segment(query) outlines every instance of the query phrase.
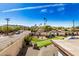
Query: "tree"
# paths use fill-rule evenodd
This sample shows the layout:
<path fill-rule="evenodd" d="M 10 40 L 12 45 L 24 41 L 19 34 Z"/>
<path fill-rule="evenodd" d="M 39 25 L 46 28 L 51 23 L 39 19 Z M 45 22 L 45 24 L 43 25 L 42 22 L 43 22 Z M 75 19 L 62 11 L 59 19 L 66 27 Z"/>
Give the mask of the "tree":
<path fill-rule="evenodd" d="M 44 25 L 44 30 L 45 32 L 53 30 L 52 29 L 52 27 L 48 25 L 46 25 L 45 27 Z"/>
<path fill-rule="evenodd" d="M 32 38 L 33 37 L 29 35 L 24 37 L 24 41 L 25 41 L 28 46 L 30 42 L 31 42 Z"/>
<path fill-rule="evenodd" d="M 33 32 L 36 32 L 38 30 L 38 26 L 33 26 L 29 29 Z"/>
<path fill-rule="evenodd" d="M 14 29 L 14 31 L 17 31 L 21 29 L 21 27 L 19 26 L 15 26 Z"/>
<path fill-rule="evenodd" d="M 2 31 L 3 33 L 7 33 L 7 26 L 2 26 Z M 8 26 L 8 33 L 13 31 L 13 28 L 10 26 Z"/>

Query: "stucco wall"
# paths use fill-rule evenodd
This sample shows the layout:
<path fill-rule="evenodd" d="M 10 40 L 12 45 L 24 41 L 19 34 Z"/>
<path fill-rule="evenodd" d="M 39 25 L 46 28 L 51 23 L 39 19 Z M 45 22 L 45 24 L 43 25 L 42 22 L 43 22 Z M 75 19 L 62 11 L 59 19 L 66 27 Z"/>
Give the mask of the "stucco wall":
<path fill-rule="evenodd" d="M 0 56 L 9 56 L 7 55 L 11 56 L 9 55 L 13 56 L 17 55 L 17 54 L 20 50 L 20 49 L 22 46 L 22 39 L 21 39 L 19 40 L 18 40 L 14 43 L 8 47 L 4 49 L 4 50 L 0 52 Z"/>

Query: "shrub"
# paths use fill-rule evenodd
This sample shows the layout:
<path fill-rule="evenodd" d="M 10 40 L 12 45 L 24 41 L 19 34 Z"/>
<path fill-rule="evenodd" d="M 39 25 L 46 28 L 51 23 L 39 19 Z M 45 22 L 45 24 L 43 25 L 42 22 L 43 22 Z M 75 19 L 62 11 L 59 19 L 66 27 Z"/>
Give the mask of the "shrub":
<path fill-rule="evenodd" d="M 30 36 L 26 36 L 25 35 L 24 40 L 26 43 L 27 44 L 29 45 L 30 41 L 31 43 L 32 37 Z"/>

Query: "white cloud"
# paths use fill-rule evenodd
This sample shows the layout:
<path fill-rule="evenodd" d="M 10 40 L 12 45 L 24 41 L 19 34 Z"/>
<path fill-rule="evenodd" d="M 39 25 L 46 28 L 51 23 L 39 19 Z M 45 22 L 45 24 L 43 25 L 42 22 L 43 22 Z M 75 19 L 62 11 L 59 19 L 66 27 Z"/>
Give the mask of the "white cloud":
<path fill-rule="evenodd" d="M 58 11 L 63 11 L 64 9 L 64 7 L 61 7 L 56 10 Z"/>
<path fill-rule="evenodd" d="M 62 6 L 66 5 L 61 3 L 59 4 L 55 4 L 52 6 Z"/>
<path fill-rule="evenodd" d="M 42 9 L 41 12 L 47 12 L 47 9 Z"/>
<path fill-rule="evenodd" d="M 60 6 L 64 6 L 66 4 L 51 4 L 47 5 L 37 6 L 29 7 L 19 8 L 6 10 L 0 11 L 3 12 L 11 12 L 15 11 L 26 10 L 35 9 L 42 8 L 51 7 Z"/>

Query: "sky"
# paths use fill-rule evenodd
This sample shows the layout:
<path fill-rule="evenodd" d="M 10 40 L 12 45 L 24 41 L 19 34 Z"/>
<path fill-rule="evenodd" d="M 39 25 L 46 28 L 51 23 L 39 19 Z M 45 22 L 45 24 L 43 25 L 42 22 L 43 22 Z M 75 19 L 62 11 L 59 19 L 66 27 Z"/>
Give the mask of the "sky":
<path fill-rule="evenodd" d="M 73 19 L 75 22 L 75 26 L 79 26 L 79 4 L 77 3 L 0 3 L 0 25 L 5 25 L 6 24 L 6 20 L 4 19 L 9 18 L 10 18 L 9 24 L 13 25 L 17 25 L 32 26 L 36 24 L 39 25 L 42 23 L 43 26 L 45 21 L 44 18 L 44 16 L 47 20 L 47 25 L 55 26 L 59 27 L 57 26 L 72 27 L 73 23 L 72 24 Z"/>

